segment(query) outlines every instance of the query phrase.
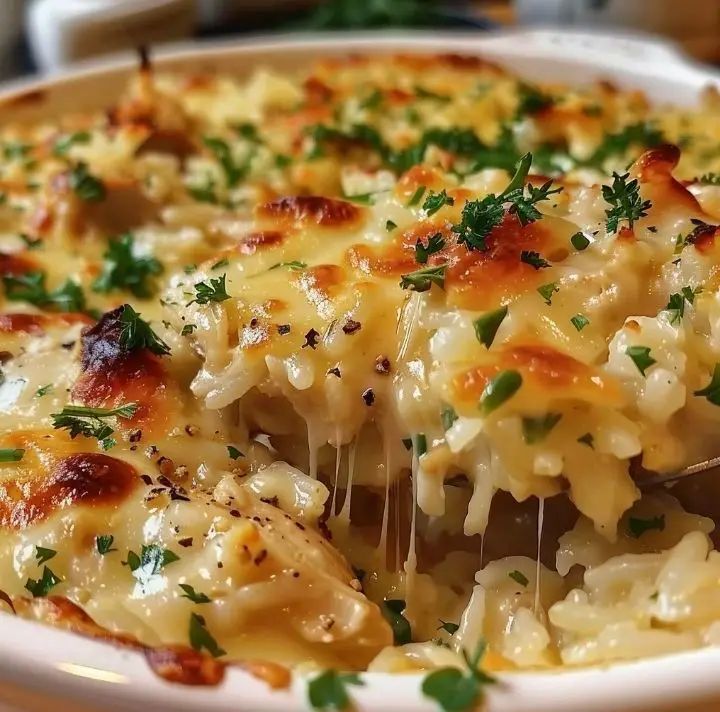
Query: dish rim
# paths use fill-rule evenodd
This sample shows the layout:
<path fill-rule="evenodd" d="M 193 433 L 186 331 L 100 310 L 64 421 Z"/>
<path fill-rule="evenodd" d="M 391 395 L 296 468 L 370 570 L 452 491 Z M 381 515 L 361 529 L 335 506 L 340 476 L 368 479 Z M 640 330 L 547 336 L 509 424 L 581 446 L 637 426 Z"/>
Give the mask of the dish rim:
<path fill-rule="evenodd" d="M 669 43 L 630 35 L 610 36 L 599 33 L 544 30 L 513 30 L 493 33 L 366 33 L 256 37 L 238 42 L 238 38 L 169 45 L 153 54 L 153 63 L 161 68 L 199 60 L 219 65 L 233 57 L 251 62 L 258 56 L 298 53 L 312 56 L 362 52 L 379 54 L 397 51 L 475 54 L 515 67 L 523 60 L 543 66 L 543 62 L 564 68 L 571 75 L 582 73 L 598 76 L 625 69 L 621 79 L 636 77 L 638 89 L 660 80 L 694 94 L 710 83 L 720 88 L 720 74 L 689 60 Z M 25 690 L 114 709 L 131 710 L 144 703 L 160 711 L 196 710 L 201 706 L 210 712 L 245 708 L 272 712 L 306 708 L 306 681 L 296 673 L 289 691 L 269 691 L 265 684 L 229 666 L 224 683 L 214 688 L 191 688 L 168 684 L 154 675 L 141 654 L 4 613 L 0 641 L 0 683 L 22 684 Z M 495 712 L 562 712 L 641 709 L 647 707 L 673 709 L 693 692 L 693 700 L 720 699 L 720 681 L 714 676 L 720 662 L 720 648 L 705 648 L 671 655 L 603 666 L 548 672 L 500 673 L 500 684 L 489 690 L 489 707 Z M 105 77 L 119 78 L 132 71 L 138 60 L 126 53 L 88 62 L 50 76 L 13 81 L 0 87 L 0 113 L 12 113 L 37 93 L 73 89 Z M 389 709 L 418 712 L 437 708 L 419 693 L 420 674 L 362 673 L 367 685 L 352 689 L 357 710 Z M 641 63 L 631 71 L 626 68 L 629 60 Z M 0 685 L 0 704 L 4 695 Z"/>

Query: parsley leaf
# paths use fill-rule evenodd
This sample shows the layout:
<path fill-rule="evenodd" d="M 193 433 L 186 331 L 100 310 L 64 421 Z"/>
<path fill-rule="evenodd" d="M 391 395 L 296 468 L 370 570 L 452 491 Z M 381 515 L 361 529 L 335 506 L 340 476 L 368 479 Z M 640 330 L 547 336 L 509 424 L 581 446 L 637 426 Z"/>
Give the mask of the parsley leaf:
<path fill-rule="evenodd" d="M 429 290 L 432 284 L 435 284 L 441 288 L 444 288 L 446 264 L 428 267 L 401 276 L 400 286 L 404 289 L 420 292 Z"/>
<path fill-rule="evenodd" d="M 522 251 L 520 257 L 521 261 L 532 266 L 537 270 L 543 269 L 551 266 L 552 265 L 537 252 L 531 251 Z"/>
<path fill-rule="evenodd" d="M 286 267 L 294 271 L 298 271 L 307 268 L 307 263 L 301 261 L 293 260 L 294 261 L 289 261 L 277 263 L 271 266 L 268 270 L 273 270 L 282 267 Z"/>
<path fill-rule="evenodd" d="M 397 228 L 397 224 L 393 221 L 391 220 L 387 220 L 385 226 L 385 228 L 387 232 L 391 232 Z"/>
<path fill-rule="evenodd" d="M 485 686 L 494 683 L 495 679 L 478 668 L 486 647 L 485 641 L 480 641 L 471 659 L 463 649 L 463 656 L 468 670 L 464 672 L 455 668 L 441 668 L 430 673 L 424 678 L 421 689 L 424 695 L 437 702 L 444 712 L 469 712 L 476 708 L 477 704 L 482 700 Z"/>
<path fill-rule="evenodd" d="M 336 710 L 340 712 L 351 709 L 351 701 L 346 688 L 350 685 L 360 686 L 365 685 L 356 673 L 340 673 L 334 670 L 327 670 L 308 682 L 308 696 L 310 704 L 314 710 Z"/>
<path fill-rule="evenodd" d="M 17 462 L 22 460 L 24 456 L 25 450 L 19 448 L 15 449 L 9 448 L 0 449 L 0 463 Z"/>
<path fill-rule="evenodd" d="M 411 197 L 407 204 L 407 207 L 411 207 L 417 205 L 419 203 L 426 191 L 426 187 L 421 184 L 416 190 Z"/>
<path fill-rule="evenodd" d="M 522 376 L 518 371 L 512 370 L 503 370 L 486 385 L 480 398 L 479 406 L 482 413 L 486 416 L 495 410 L 512 397 L 520 388 L 522 384 Z"/>
<path fill-rule="evenodd" d="M 588 432 L 578 438 L 577 437 L 577 442 L 581 443 L 586 445 L 592 449 L 594 448 L 594 438 L 592 434 Z"/>
<path fill-rule="evenodd" d="M 228 455 L 231 459 L 236 460 L 240 457 L 244 456 L 242 452 L 237 448 L 231 445 L 228 445 L 227 448 Z"/>
<path fill-rule="evenodd" d="M 214 638 L 207 629 L 205 619 L 201 616 L 193 612 L 190 617 L 189 628 L 189 639 L 191 647 L 198 651 L 207 650 L 212 657 L 219 657 L 225 655 L 226 651 L 220 647 Z"/>
<path fill-rule="evenodd" d="M 458 624 L 444 621 L 441 618 L 440 621 L 441 625 L 436 630 L 443 630 L 449 634 L 449 635 L 453 635 L 458 630 L 460 626 Z"/>
<path fill-rule="evenodd" d="M 576 250 L 581 251 L 585 250 L 590 244 L 590 240 L 581 232 L 579 231 L 572 235 L 570 239 L 571 243 Z"/>
<path fill-rule="evenodd" d="M 37 560 L 37 564 L 40 565 L 50 560 L 56 556 L 57 551 L 47 548 L 36 546 L 36 552 L 35 556 Z"/>
<path fill-rule="evenodd" d="M 245 163 L 241 165 L 236 162 L 229 146 L 226 141 L 216 137 L 203 137 L 203 144 L 212 152 L 220 164 L 225 174 L 227 186 L 230 188 L 235 188 L 246 175 L 249 170 L 249 158 Z"/>
<path fill-rule="evenodd" d="M 53 587 L 62 582 L 62 580 L 58 577 L 46 566 L 44 566 L 41 578 L 37 580 L 29 578 L 25 584 L 25 589 L 29 591 L 33 597 L 45 597 Z"/>
<path fill-rule="evenodd" d="M 590 323 L 588 318 L 579 313 L 570 318 L 570 320 L 573 325 L 578 332 L 582 331 L 582 329 Z"/>
<path fill-rule="evenodd" d="M 678 323 L 684 315 L 686 302 L 691 305 L 693 304 L 696 296 L 702 292 L 702 288 L 698 287 L 694 289 L 688 286 L 682 288 L 680 293 L 674 293 L 670 295 L 669 301 L 665 308 L 670 314 L 670 324 Z"/>
<path fill-rule="evenodd" d="M 442 250 L 445 246 L 445 242 L 440 233 L 436 233 L 430 237 L 426 246 L 419 238 L 416 242 L 415 249 L 415 258 L 418 263 L 423 264 L 427 263 L 429 256 Z"/>
<path fill-rule="evenodd" d="M 524 189 L 520 187 L 506 194 L 506 199 L 512 203 L 508 211 L 511 214 L 517 215 L 518 219 L 523 226 L 539 220 L 542 216 L 538 209 L 535 207 L 537 203 L 548 199 L 550 195 L 558 193 L 562 191 L 562 187 L 551 190 L 552 180 L 548 180 L 539 188 L 527 183 Z"/>
<path fill-rule="evenodd" d="M 91 140 L 91 134 L 85 131 L 81 131 L 62 136 L 56 140 L 53 148 L 53 152 L 57 157 L 64 157 L 72 146 L 80 144 L 88 144 Z"/>
<path fill-rule="evenodd" d="M 395 645 L 402 645 L 412 642 L 412 634 L 409 621 L 402 615 L 407 603 L 401 599 L 389 599 L 382 602 L 382 613 L 392 628 Z"/>
<path fill-rule="evenodd" d="M 617 233 L 621 222 L 627 222 L 628 227 L 632 228 L 635 222 L 646 215 L 652 204 L 649 200 L 642 200 L 639 190 L 639 183 L 637 179 L 628 181 L 629 173 L 620 175 L 616 172 L 612 172 L 613 182 L 612 186 L 602 185 L 602 192 L 603 198 L 612 207 L 605 211 L 607 217 L 606 226 L 609 233 Z"/>
<path fill-rule="evenodd" d="M 224 273 L 221 277 L 209 280 L 209 283 L 205 282 L 201 282 L 194 285 L 196 295 L 194 299 L 188 303 L 188 306 L 194 303 L 204 305 L 210 302 L 215 302 L 219 303 L 231 298 L 226 289 L 226 276 Z"/>
<path fill-rule="evenodd" d="M 441 412 L 441 421 L 444 431 L 447 431 L 454 423 L 458 419 L 458 415 L 452 406 L 445 406 Z"/>
<path fill-rule="evenodd" d="M 705 387 L 699 390 L 694 391 L 694 395 L 699 396 L 705 396 L 710 403 L 720 406 L 720 363 L 717 363 L 714 368 L 710 383 Z"/>
<path fill-rule="evenodd" d="M 458 242 L 466 245 L 469 250 L 476 250 L 483 251 L 487 250 L 486 240 L 492 230 L 501 223 L 505 212 L 501 199 L 491 194 L 479 200 L 465 202 L 462 210 L 460 223 L 453 226 L 452 230 L 458 234 Z"/>
<path fill-rule="evenodd" d="M 473 321 L 473 324 L 476 336 L 479 342 L 489 349 L 493 342 L 500 326 L 508 313 L 508 307 L 504 306 L 496 310 L 484 314 Z"/>
<path fill-rule="evenodd" d="M 158 337 L 147 322 L 128 304 L 124 304 L 119 319 L 121 329 L 119 337 L 119 346 L 126 351 L 132 351 L 144 348 L 159 356 L 170 355 L 170 348 L 163 340 Z"/>
<path fill-rule="evenodd" d="M 126 289 L 139 298 L 148 298 L 154 293 L 155 288 L 151 278 L 163 271 L 162 265 L 155 257 L 145 256 L 137 256 L 134 252 L 134 236 L 130 233 L 126 233 L 109 242 L 108 247 L 103 256 L 103 270 L 93 283 L 92 287 L 94 291 L 101 293 L 107 293 L 113 290 Z"/>
<path fill-rule="evenodd" d="M 136 403 L 128 403 L 113 409 L 96 408 L 80 406 L 65 406 L 60 413 L 51 414 L 54 429 L 67 429 L 72 439 L 79 435 L 96 438 L 105 450 L 111 447 L 116 443 L 110 437 L 115 430 L 102 419 L 111 417 L 128 418 L 133 416 L 138 407 Z"/>
<path fill-rule="evenodd" d="M 632 360 L 642 375 L 646 377 L 646 369 L 656 363 L 656 360 L 650 356 L 650 348 L 648 347 L 636 345 L 638 346 L 630 346 L 626 348 L 626 353 Z"/>
<path fill-rule="evenodd" d="M 529 583 L 529 579 L 521 572 L 518 570 L 514 570 L 510 572 L 509 571 L 508 576 L 522 586 L 527 587 Z"/>
<path fill-rule="evenodd" d="M 37 397 L 42 397 L 46 395 L 52 390 L 53 386 L 53 384 L 45 384 L 47 385 L 41 387 L 36 390 L 35 395 Z"/>
<path fill-rule="evenodd" d="M 179 587 L 185 592 L 180 596 L 187 598 L 194 603 L 199 604 L 210 603 L 211 599 L 204 593 L 196 592 L 192 586 L 187 584 L 179 584 Z"/>
<path fill-rule="evenodd" d="M 556 282 L 552 282 L 539 286 L 536 291 L 542 296 L 545 301 L 546 305 L 551 305 L 552 299 L 553 294 L 559 292 L 559 288 Z"/>
<path fill-rule="evenodd" d="M 104 200 L 107 192 L 104 183 L 98 178 L 89 173 L 86 163 L 80 162 L 71 169 L 69 175 L 69 179 L 70 187 L 80 199 L 86 202 L 98 202 Z"/>
<path fill-rule="evenodd" d="M 179 560 L 180 557 L 171 550 L 167 549 L 155 544 L 142 546 L 140 555 L 136 554 L 133 550 L 128 551 L 127 560 L 125 563 L 143 588 L 146 586 L 153 576 L 158 575 L 164 567 Z"/>
<path fill-rule="evenodd" d="M 524 82 L 519 82 L 517 87 L 518 97 L 518 104 L 515 113 L 515 120 L 519 119 L 526 115 L 532 115 L 538 113 L 554 104 L 554 99 L 536 87 Z"/>
<path fill-rule="evenodd" d="M 114 536 L 110 535 L 98 535 L 96 538 L 96 549 L 100 555 L 104 555 L 113 552 L 118 550 L 112 547 L 114 540 Z"/>
<path fill-rule="evenodd" d="M 533 444 L 542 441 L 562 418 L 562 414 L 550 412 L 542 416 L 534 418 L 526 417 L 522 417 L 522 428 L 524 441 L 528 444 Z"/>
<path fill-rule="evenodd" d="M 696 179 L 695 178 L 695 182 L 707 185 L 711 185 L 720 186 L 720 173 L 710 172 L 703 175 Z"/>
<path fill-rule="evenodd" d="M 664 142 L 663 135 L 659 130 L 646 123 L 637 123 L 626 126 L 618 132 L 607 134 L 592 156 L 584 163 L 601 169 L 607 159 L 613 156 L 623 156 L 632 145 L 638 145 L 644 148 L 656 146 Z"/>
<path fill-rule="evenodd" d="M 663 514 L 658 516 L 645 519 L 633 517 L 629 517 L 628 522 L 628 533 L 634 538 L 638 538 L 644 533 L 652 530 L 663 531 L 665 528 L 665 515 Z"/>
<path fill-rule="evenodd" d="M 454 198 L 447 195 L 446 190 L 443 189 L 441 192 L 437 193 L 431 191 L 425 200 L 422 206 L 428 217 L 436 213 L 445 205 L 454 206 Z"/>
<path fill-rule="evenodd" d="M 25 301 L 38 307 L 71 312 L 82 312 L 85 308 L 85 297 L 80 285 L 69 279 L 58 288 L 49 292 L 46 287 L 46 274 L 41 271 L 32 271 L 16 276 L 6 275 L 2 277 L 7 299 L 14 301 Z"/>

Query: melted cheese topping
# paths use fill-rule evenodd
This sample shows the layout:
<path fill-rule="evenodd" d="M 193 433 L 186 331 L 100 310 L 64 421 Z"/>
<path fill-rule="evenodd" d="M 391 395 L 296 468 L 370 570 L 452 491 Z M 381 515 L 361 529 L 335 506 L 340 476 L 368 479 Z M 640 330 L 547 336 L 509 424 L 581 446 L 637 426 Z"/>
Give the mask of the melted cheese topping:
<path fill-rule="evenodd" d="M 560 596 L 561 576 L 543 568 L 549 588 L 512 600 L 500 564 L 473 577 L 482 562 L 468 560 L 489 523 L 494 492 L 503 490 L 519 501 L 565 493 L 608 542 L 616 539 L 618 521 L 640 496 L 629 470 L 634 457 L 650 470 L 668 471 L 706 455 L 720 412 L 712 400 L 692 395 L 708 384 L 720 351 L 716 238 L 720 193 L 711 170 L 720 168 L 718 122 L 708 121 L 716 96 L 695 111 L 650 107 L 641 95 L 600 85 L 579 90 L 531 86 L 480 58 L 398 56 L 324 61 L 294 78 L 260 71 L 245 84 L 219 76 L 156 76 L 145 66 L 118 104 L 107 112 L 3 128 L 0 170 L 0 361 L 0 572 L 3 592 L 16 599 L 31 594 L 48 566 L 52 579 L 44 590 L 71 600 L 103 628 L 151 646 L 187 644 L 191 615 L 202 614 L 206 631 L 230 657 L 363 669 L 379 654 L 375 666 L 405 669 L 387 650 L 393 634 L 378 605 L 385 598 L 404 598 L 415 642 L 434 637 L 438 618 L 461 620 L 448 656 L 488 635 L 495 665 L 546 666 L 561 661 L 536 615 Z M 523 152 L 535 155 L 526 183 L 537 191 L 552 176 L 552 190 L 527 220 L 502 199 L 500 214 L 474 249 L 459 237 L 466 207 L 503 194 Z M 608 222 L 607 176 L 630 163 L 643 213 L 615 230 Z M 100 416 L 113 440 L 59 428 L 58 416 L 68 405 L 111 410 L 134 404 L 128 416 Z M 127 343 L 123 305 L 133 304 L 171 353 Z M 442 280 L 415 292 L 400 282 L 420 268 L 441 270 Z M 520 384 L 489 409 L 484 402 L 500 377 L 510 372 Z M 443 664 L 444 657 L 409 648 L 410 668 Z M 505 308 L 491 339 L 481 336 L 477 320 Z M 508 639 L 498 640 L 508 606 L 517 612 Z M 646 349 L 652 363 L 642 366 L 630 355 Z M 518 558 L 522 579 L 536 575 Z M 425 200 L 445 196 L 435 210 Z M 348 562 L 364 571 L 362 584 Z"/>

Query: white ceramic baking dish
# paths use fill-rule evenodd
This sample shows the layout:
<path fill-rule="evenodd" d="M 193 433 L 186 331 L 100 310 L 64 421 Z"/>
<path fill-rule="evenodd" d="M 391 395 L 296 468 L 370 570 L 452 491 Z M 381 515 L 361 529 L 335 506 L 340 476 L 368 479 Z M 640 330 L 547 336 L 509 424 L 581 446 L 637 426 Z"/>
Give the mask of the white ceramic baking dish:
<path fill-rule="evenodd" d="M 642 88 L 653 101 L 692 104 L 707 84 L 720 85 L 720 76 L 691 62 L 664 43 L 635 38 L 538 31 L 492 35 L 422 34 L 301 37 L 184 46 L 157 53 L 156 65 L 195 72 L 206 69 L 244 75 L 259 66 L 293 69 L 319 56 L 355 52 L 448 52 L 478 54 L 495 60 L 532 79 L 550 78 L 574 84 L 605 77 L 622 86 Z M 0 710 L 91 712 L 106 710 L 173 712 L 195 711 L 284 712 L 307 709 L 305 680 L 297 678 L 289 691 L 271 692 L 264 684 L 239 671 L 230 669 L 223 684 L 215 688 L 191 688 L 172 685 L 154 676 L 142 655 L 0 613 Z M 503 675 L 488 695 L 487 708 L 492 712 L 615 712 L 675 710 L 686 712 L 720 710 L 720 648 L 711 648 L 632 663 L 557 673 L 516 673 Z M 98 108 L 115 100 L 134 64 L 133 58 L 112 59 L 43 81 L 10 85 L 0 92 L 0 120 L 41 118 L 60 111 Z M 421 675 L 366 674 L 364 686 L 352 688 L 357 710 L 386 710 L 414 712 L 436 709 L 420 693 Z"/>

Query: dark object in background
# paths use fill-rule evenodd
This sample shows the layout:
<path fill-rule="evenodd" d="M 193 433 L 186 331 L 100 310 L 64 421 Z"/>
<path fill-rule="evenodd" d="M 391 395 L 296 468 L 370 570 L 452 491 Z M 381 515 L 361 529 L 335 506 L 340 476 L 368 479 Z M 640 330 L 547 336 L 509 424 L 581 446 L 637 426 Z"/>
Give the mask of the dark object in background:
<path fill-rule="evenodd" d="M 308 14 L 293 23 L 293 27 L 309 30 L 342 30 L 381 29 L 402 27 L 415 28 L 432 28 L 462 26 L 469 26 L 487 28 L 490 24 L 471 12 L 465 2 L 446 3 L 435 0 L 326 0 Z"/>

